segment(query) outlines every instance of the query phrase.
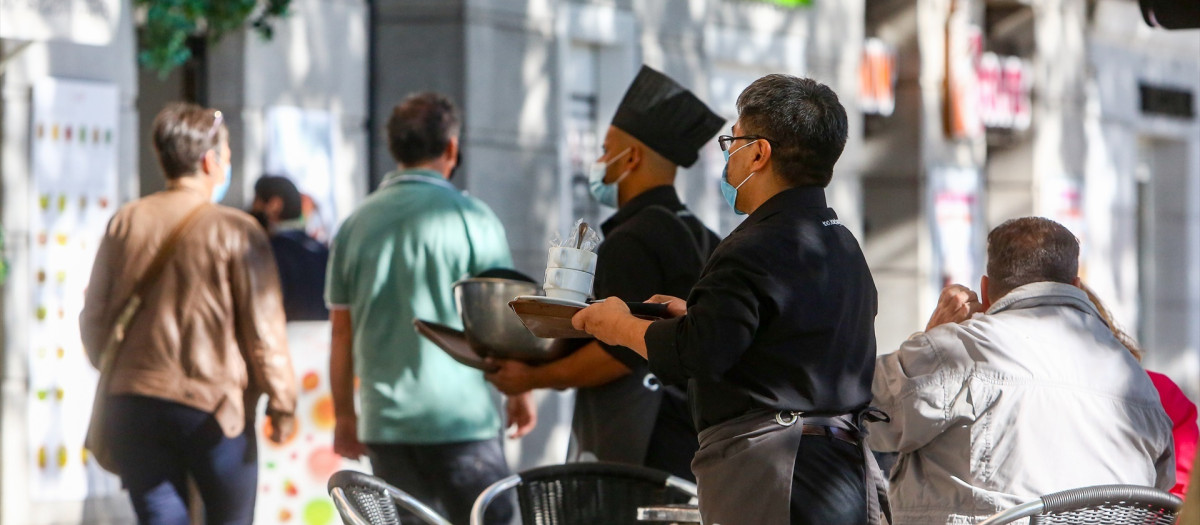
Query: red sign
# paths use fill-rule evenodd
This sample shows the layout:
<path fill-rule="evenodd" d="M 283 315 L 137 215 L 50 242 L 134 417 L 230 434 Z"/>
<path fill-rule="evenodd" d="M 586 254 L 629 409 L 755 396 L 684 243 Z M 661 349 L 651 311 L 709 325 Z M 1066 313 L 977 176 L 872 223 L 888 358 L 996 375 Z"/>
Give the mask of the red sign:
<path fill-rule="evenodd" d="M 985 126 L 992 128 L 1023 130 L 1029 127 L 1031 120 L 1031 107 L 1029 75 L 1024 61 L 1017 57 L 1001 56 L 989 52 L 982 54 L 977 70 L 979 95 L 980 115 Z"/>

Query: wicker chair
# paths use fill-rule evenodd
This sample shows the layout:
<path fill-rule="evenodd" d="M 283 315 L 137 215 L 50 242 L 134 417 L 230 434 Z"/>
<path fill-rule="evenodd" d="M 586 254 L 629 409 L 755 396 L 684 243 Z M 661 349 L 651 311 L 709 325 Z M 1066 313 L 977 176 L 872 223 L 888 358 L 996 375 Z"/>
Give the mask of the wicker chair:
<path fill-rule="evenodd" d="M 516 488 L 522 522 L 527 525 L 636 525 L 638 508 L 646 506 L 687 503 L 696 496 L 696 487 L 693 483 L 657 470 L 624 464 L 585 462 L 535 468 L 496 482 L 482 493 L 476 500 L 471 513 L 470 525 L 482 525 L 484 513 L 490 503 L 507 490 Z"/>
<path fill-rule="evenodd" d="M 1182 500 L 1167 492 L 1152 488 L 1132 485 L 1102 485 L 1074 489 L 1045 495 L 1038 499 L 1001 512 L 984 521 L 979 525 L 997 525 L 1008 524 L 1028 517 L 1030 525 L 1072 524 L 1070 525 L 1172 525 L 1182 505 Z"/>
<path fill-rule="evenodd" d="M 336 473 L 329 479 L 327 489 L 344 523 L 348 525 L 398 525 L 414 523 L 413 519 L 402 515 L 400 507 L 421 523 L 432 525 L 452 525 L 449 521 L 410 495 L 388 484 L 376 477 L 355 471 L 344 470 Z"/>

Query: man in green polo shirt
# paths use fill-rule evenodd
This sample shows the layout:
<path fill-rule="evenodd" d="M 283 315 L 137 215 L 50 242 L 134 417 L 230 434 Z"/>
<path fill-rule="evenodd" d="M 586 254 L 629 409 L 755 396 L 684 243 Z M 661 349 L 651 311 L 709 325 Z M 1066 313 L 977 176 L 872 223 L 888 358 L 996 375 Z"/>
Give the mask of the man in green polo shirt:
<path fill-rule="evenodd" d="M 473 500 L 486 487 L 509 474 L 500 443 L 500 421 L 482 372 L 463 366 L 414 331 L 412 320 L 417 318 L 460 327 L 451 285 L 460 278 L 512 264 L 503 226 L 486 204 L 457 190 L 449 181 L 457 164 L 460 123 L 456 108 L 446 97 L 431 92 L 411 95 L 394 109 L 387 126 L 390 151 L 399 165 L 342 225 L 335 238 L 329 260 L 326 293 L 333 329 L 330 371 L 336 418 L 334 450 L 351 459 L 368 454 L 376 475 L 439 510 L 453 523 L 467 523 Z M 507 398 L 508 421 L 517 427 L 512 437 L 524 436 L 536 423 L 536 411 L 528 395 Z M 487 523 L 507 523 L 513 514 L 510 503 L 490 506 Z M 358 377 L 359 412 L 355 412 L 354 378 Z"/>

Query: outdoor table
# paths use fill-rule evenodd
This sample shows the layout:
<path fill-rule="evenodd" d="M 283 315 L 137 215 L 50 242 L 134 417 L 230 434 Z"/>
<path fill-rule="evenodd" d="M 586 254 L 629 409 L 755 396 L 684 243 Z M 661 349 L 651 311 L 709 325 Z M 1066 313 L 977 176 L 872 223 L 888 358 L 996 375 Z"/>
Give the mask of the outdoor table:
<path fill-rule="evenodd" d="M 701 524 L 700 512 L 697 506 L 683 504 L 685 505 L 668 505 L 639 507 L 637 517 L 638 521 L 647 522 L 665 522 L 679 525 L 688 524 Z"/>

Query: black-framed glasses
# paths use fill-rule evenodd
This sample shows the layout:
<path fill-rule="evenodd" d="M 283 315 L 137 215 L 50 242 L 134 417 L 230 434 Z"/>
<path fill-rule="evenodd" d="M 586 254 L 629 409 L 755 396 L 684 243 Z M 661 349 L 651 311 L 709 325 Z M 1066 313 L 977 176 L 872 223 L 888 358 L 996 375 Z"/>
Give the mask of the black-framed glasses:
<path fill-rule="evenodd" d="M 719 146 L 722 151 L 728 151 L 733 141 L 738 140 L 764 140 L 768 142 L 774 142 L 767 137 L 756 135 L 736 136 L 722 135 L 718 137 L 718 142 Z"/>

